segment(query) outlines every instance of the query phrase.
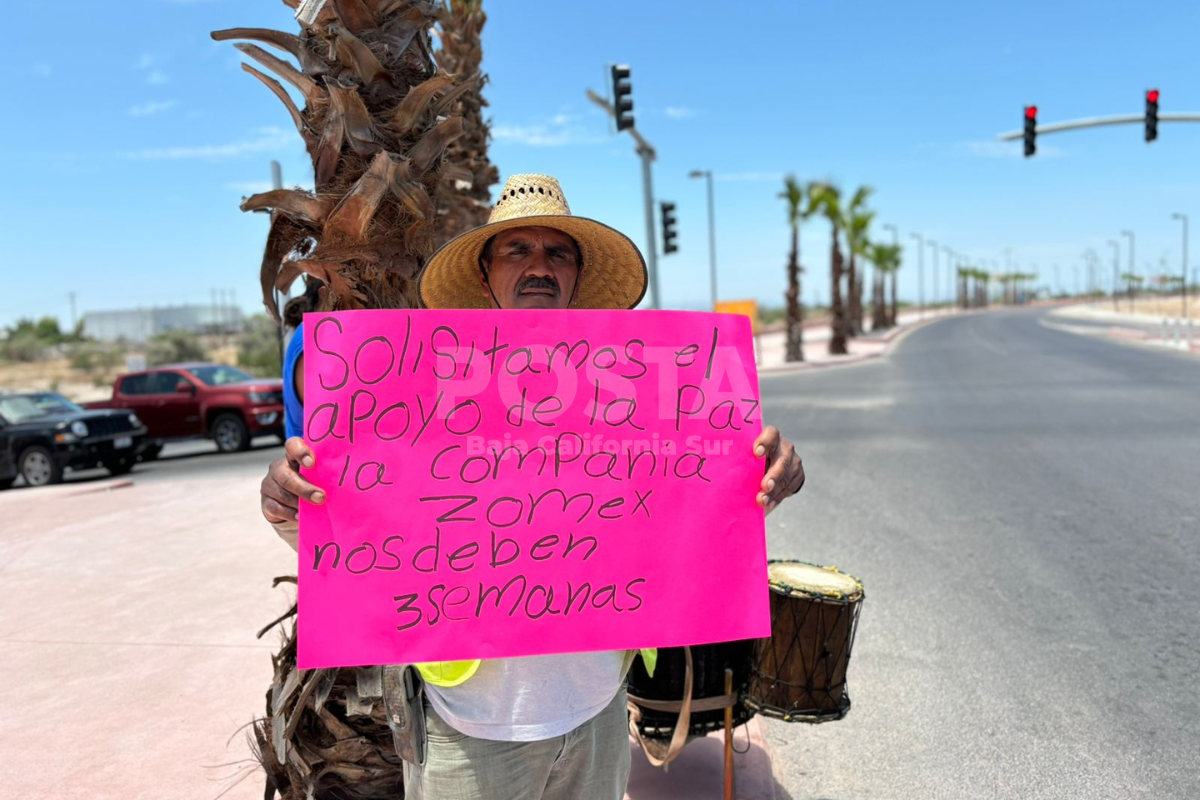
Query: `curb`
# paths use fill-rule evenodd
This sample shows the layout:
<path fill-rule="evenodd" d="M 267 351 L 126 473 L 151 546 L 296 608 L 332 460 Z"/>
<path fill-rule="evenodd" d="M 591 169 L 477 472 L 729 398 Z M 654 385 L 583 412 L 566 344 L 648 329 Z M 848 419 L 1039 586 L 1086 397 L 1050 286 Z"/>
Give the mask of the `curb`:
<path fill-rule="evenodd" d="M 36 491 L 36 498 L 43 500 L 51 500 L 55 498 L 74 497 L 107 492 L 113 490 L 131 487 L 135 485 L 133 479 L 113 479 L 74 485 L 70 483 L 39 487 L 24 487 L 4 493 L 2 497 L 22 499 L 26 497 L 26 492 Z"/>
<path fill-rule="evenodd" d="M 72 497 L 105 492 L 117 489 L 126 488 L 134 486 L 134 481 L 130 479 L 117 479 L 117 480 L 97 482 L 71 491 L 62 491 L 63 496 Z"/>
<path fill-rule="evenodd" d="M 954 318 L 967 315 L 963 314 L 949 314 L 916 321 L 895 327 L 876 339 L 866 340 L 884 344 L 883 349 L 878 352 L 840 356 L 825 361 L 813 362 L 808 361 L 787 363 L 777 366 L 758 368 L 758 374 L 769 376 L 798 373 L 814 370 L 857 364 L 889 355 L 895 347 L 908 333 L 937 321 Z"/>

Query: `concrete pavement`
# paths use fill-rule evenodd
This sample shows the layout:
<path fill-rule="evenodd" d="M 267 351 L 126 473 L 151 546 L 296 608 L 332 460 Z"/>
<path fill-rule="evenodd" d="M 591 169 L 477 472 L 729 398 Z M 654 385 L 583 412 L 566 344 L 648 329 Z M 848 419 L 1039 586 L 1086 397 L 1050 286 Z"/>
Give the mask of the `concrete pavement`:
<path fill-rule="evenodd" d="M 272 575 L 294 573 L 294 558 L 263 526 L 257 507 L 256 482 L 246 477 L 183 481 L 170 485 L 144 485 L 132 480 L 0 492 L 0 659 L 7 677 L 0 685 L 0 798 L 57 800 L 215 797 L 245 771 L 252 779 L 230 789 L 226 798 L 261 798 L 261 784 L 241 729 L 262 709 L 271 674 L 270 655 L 277 642 L 255 640 L 253 631 L 289 605 L 283 592 L 269 588 Z"/>

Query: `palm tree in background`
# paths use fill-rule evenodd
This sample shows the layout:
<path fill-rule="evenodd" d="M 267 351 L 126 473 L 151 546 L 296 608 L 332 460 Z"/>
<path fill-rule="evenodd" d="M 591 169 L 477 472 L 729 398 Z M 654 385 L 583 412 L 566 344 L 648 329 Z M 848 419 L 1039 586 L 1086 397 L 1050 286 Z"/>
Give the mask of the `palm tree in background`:
<path fill-rule="evenodd" d="M 868 186 L 862 186 L 857 189 L 846 207 L 843 223 L 846 233 L 849 257 L 847 274 L 848 310 L 848 335 L 857 335 L 863 333 L 862 280 L 857 267 L 857 257 L 864 254 L 869 244 L 867 233 L 875 214 L 866 210 L 866 203 L 874 189 Z"/>
<path fill-rule="evenodd" d="M 780 196 L 786 200 L 788 205 L 788 222 L 791 229 L 791 245 L 787 268 L 788 278 L 786 326 L 786 360 L 790 362 L 803 361 L 803 313 L 800 275 L 804 271 L 800 261 L 800 241 L 799 236 L 801 223 L 815 213 L 810 186 L 808 191 L 792 174 L 785 177 L 785 190 Z"/>
<path fill-rule="evenodd" d="M 1127 292 L 1129 303 L 1130 312 L 1132 313 L 1134 309 L 1135 298 L 1137 290 L 1144 279 L 1143 276 L 1134 273 L 1126 272 L 1121 275 L 1121 280 L 1125 281 L 1127 285 Z"/>
<path fill-rule="evenodd" d="M 869 246 L 867 256 L 874 266 L 872 304 L 872 331 L 881 330 L 890 326 L 887 301 L 887 276 L 892 273 L 891 264 L 895 259 L 899 249 L 896 245 L 873 244 Z"/>
<path fill-rule="evenodd" d="M 880 281 L 879 301 L 882 307 L 881 322 L 881 327 L 890 327 L 896 325 L 896 275 L 901 265 L 901 258 L 902 250 L 900 246 L 892 244 L 885 245 L 881 244 L 872 247 L 872 259 L 877 271 L 882 273 L 883 277 Z M 891 275 L 891 306 L 890 313 L 887 307 L 886 290 L 886 277 Z"/>
<path fill-rule="evenodd" d="M 839 188 L 830 183 L 820 183 L 810 186 L 810 201 L 824 217 L 830 221 L 832 227 L 831 244 L 831 298 L 830 303 L 831 323 L 831 336 L 829 344 L 829 354 L 834 355 L 847 354 L 847 318 L 843 302 L 841 283 L 845 269 L 840 244 L 840 233 L 844 216 Z"/>

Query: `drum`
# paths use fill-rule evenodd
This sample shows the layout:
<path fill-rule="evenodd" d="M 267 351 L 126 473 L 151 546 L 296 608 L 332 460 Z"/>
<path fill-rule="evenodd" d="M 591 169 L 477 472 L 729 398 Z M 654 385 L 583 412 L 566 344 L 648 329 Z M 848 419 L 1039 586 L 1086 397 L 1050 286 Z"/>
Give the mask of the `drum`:
<path fill-rule="evenodd" d="M 848 713 L 851 703 L 846 684 L 847 669 L 864 594 L 859 580 L 836 569 L 787 560 L 768 561 L 772 633 L 771 638 L 756 640 L 751 677 L 744 705 L 751 711 L 790 722 L 817 723 L 841 719 Z"/>
<path fill-rule="evenodd" d="M 628 693 L 630 701 L 641 712 L 636 726 L 642 737 L 650 739 L 672 739 L 686 694 L 688 650 L 692 664 L 692 691 L 687 735 L 703 736 L 712 731 L 723 728 L 725 707 L 724 672 L 727 667 L 733 670 L 735 692 L 739 699 L 733 706 L 734 726 L 745 724 L 753 714 L 739 701 L 749 681 L 755 640 L 741 640 L 732 642 L 659 649 L 654 678 L 648 675 L 640 658 L 636 659 L 629 672 Z"/>

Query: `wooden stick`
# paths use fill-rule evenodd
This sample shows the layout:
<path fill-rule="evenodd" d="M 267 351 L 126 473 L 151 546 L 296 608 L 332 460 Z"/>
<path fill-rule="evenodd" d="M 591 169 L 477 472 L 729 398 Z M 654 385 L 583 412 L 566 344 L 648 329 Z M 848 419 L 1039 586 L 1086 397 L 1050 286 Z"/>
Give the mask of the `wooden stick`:
<path fill-rule="evenodd" d="M 733 800 L 733 710 L 732 703 L 725 708 L 724 717 L 725 747 L 724 776 L 724 800 Z M 733 695 L 733 673 L 731 668 L 725 668 L 725 695 L 731 699 Z"/>

